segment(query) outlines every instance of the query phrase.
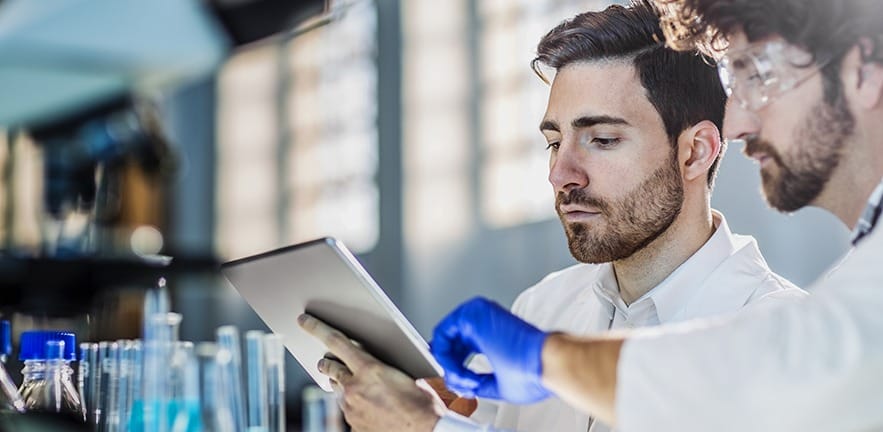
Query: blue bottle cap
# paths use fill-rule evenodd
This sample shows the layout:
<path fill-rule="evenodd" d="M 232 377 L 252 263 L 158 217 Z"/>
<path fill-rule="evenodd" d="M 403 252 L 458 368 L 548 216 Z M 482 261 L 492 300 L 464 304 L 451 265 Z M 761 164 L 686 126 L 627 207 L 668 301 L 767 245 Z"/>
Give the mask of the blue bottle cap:
<path fill-rule="evenodd" d="M 68 361 L 72 361 L 76 360 L 76 338 L 74 333 L 63 331 L 26 331 L 21 334 L 20 345 L 19 360 L 47 360 L 47 341 L 64 341 L 64 354 L 63 358 Z"/>
<path fill-rule="evenodd" d="M 11 354 L 12 350 L 11 325 L 8 320 L 0 320 L 0 354 L 5 355 Z"/>

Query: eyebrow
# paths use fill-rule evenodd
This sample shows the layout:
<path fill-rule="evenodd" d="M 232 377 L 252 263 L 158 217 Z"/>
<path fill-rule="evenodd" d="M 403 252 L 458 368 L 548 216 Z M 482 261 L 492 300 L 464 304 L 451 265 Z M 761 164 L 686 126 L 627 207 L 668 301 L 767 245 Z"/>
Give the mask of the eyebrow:
<path fill-rule="evenodd" d="M 599 116 L 583 116 L 575 119 L 571 122 L 571 126 L 576 129 L 586 128 L 601 124 L 612 125 L 620 125 L 631 126 L 629 122 L 622 118 L 604 115 Z M 544 120 L 540 126 L 540 131 L 551 131 L 560 132 L 560 127 L 557 122 L 550 120 Z"/>

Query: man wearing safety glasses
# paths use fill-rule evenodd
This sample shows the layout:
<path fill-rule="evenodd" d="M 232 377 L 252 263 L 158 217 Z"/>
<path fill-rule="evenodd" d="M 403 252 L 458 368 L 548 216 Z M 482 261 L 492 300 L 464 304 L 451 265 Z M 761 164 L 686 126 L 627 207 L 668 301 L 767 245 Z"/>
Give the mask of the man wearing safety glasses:
<path fill-rule="evenodd" d="M 746 313 L 729 320 L 687 323 L 679 326 L 593 338 L 544 333 L 485 300 L 477 299 L 460 306 L 437 326 L 432 343 L 433 351 L 446 370 L 447 385 L 458 391 L 508 400 L 542 397 L 551 392 L 624 431 L 668 430 L 689 431 L 883 431 L 883 228 L 874 230 L 883 202 L 883 11 L 878 0 L 656 0 L 664 10 L 667 36 L 679 48 L 701 47 L 722 56 L 719 66 L 722 81 L 731 97 L 723 134 L 730 140 L 744 140 L 746 154 L 759 162 L 765 196 L 772 207 L 787 213 L 810 205 L 828 210 L 853 230 L 854 249 L 835 271 L 809 289 L 814 295 L 799 302 Z M 494 374 L 479 375 L 463 367 L 465 358 L 483 352 L 494 366 Z"/>

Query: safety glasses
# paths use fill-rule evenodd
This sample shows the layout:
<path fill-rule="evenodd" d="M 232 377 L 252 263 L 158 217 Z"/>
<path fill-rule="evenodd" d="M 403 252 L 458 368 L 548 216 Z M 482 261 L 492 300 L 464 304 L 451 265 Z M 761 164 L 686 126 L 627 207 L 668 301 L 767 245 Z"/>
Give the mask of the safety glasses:
<path fill-rule="evenodd" d="M 827 62 L 814 62 L 813 57 L 810 53 L 780 41 L 774 41 L 754 44 L 743 49 L 728 52 L 718 63 L 718 70 L 722 84 L 728 96 L 734 99 L 742 108 L 754 111 L 758 110 L 769 104 L 782 94 L 796 87 L 820 71 Z"/>

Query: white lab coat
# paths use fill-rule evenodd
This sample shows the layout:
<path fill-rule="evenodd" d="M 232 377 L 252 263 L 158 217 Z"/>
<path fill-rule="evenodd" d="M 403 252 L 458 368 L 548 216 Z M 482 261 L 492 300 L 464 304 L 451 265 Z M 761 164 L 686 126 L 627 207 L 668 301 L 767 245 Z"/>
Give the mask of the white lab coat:
<path fill-rule="evenodd" d="M 883 431 L 883 259 L 883 230 L 879 227 L 862 241 L 837 270 L 811 288 L 812 295 L 795 303 L 747 312 L 724 322 L 696 322 L 670 328 L 649 329 L 625 343 L 619 360 L 616 408 L 620 431 L 722 431 Z"/>

